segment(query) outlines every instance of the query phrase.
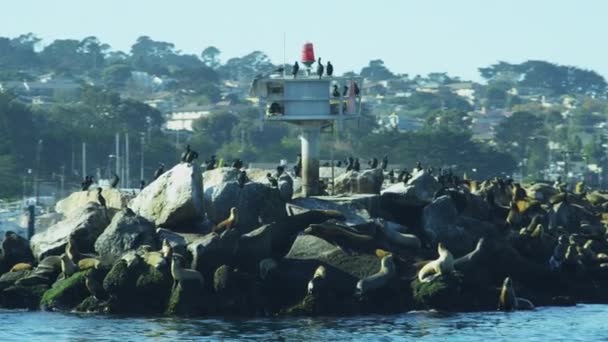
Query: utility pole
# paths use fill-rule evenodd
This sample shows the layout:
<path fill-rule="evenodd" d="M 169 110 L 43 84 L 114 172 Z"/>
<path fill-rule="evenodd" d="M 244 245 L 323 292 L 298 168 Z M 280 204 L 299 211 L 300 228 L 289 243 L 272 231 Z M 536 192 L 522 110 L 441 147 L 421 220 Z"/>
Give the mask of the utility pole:
<path fill-rule="evenodd" d="M 130 165 L 129 136 L 128 132 L 126 132 L 125 135 L 125 174 L 124 183 L 126 188 L 130 188 L 130 180 L 129 182 L 130 176 Z"/>
<path fill-rule="evenodd" d="M 39 177 L 40 161 L 42 149 L 43 140 L 41 138 L 38 142 L 36 156 L 36 167 L 34 176 L 35 178 L 34 182 L 35 190 L 35 204 L 38 205 L 39 197 Z"/>
<path fill-rule="evenodd" d="M 119 133 L 116 133 L 115 136 L 115 154 L 116 158 L 115 173 L 116 175 L 120 175 L 120 138 Z"/>
<path fill-rule="evenodd" d="M 82 142 L 82 176 L 83 178 L 86 177 L 86 142 Z"/>
<path fill-rule="evenodd" d="M 145 134 L 146 133 L 142 132 L 140 138 L 141 149 L 140 162 L 140 181 L 145 179 L 144 176 L 144 156 L 145 138 Z"/>

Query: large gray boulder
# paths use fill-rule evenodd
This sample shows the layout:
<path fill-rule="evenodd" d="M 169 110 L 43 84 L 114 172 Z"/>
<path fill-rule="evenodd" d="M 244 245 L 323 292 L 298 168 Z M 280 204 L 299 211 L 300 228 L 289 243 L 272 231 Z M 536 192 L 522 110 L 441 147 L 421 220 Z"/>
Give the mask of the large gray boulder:
<path fill-rule="evenodd" d="M 355 225 L 358 224 L 363 224 L 371 219 L 368 209 L 369 208 L 380 203 L 373 203 L 370 207 L 369 202 L 374 202 L 374 199 L 369 199 L 350 197 L 343 197 L 339 198 L 335 197 L 300 197 L 302 198 L 297 198 L 287 205 L 287 210 L 292 216 L 313 210 L 334 210 L 342 213 L 345 217 L 347 223 Z"/>
<path fill-rule="evenodd" d="M 185 226 L 202 221 L 204 214 L 202 196 L 203 191 L 202 177 L 199 165 L 187 163 L 180 163 L 162 175 L 143 189 L 129 204 L 132 210 L 139 215 L 151 221 L 157 226 L 161 226 L 173 229 L 181 226 Z"/>
<path fill-rule="evenodd" d="M 34 255 L 39 261 L 50 255 L 57 255 L 62 254 L 70 236 L 74 238 L 77 248 L 80 252 L 91 252 L 95 242 L 106 226 L 110 223 L 108 217 L 106 210 L 97 203 L 91 202 L 74 213 L 69 217 L 53 225 L 43 232 L 35 234 L 30 241 L 30 245 Z"/>
<path fill-rule="evenodd" d="M 241 188 L 236 179 L 236 170 L 225 168 L 210 171 L 205 173 L 205 179 L 209 179 L 209 183 L 206 184 L 204 195 L 204 199 L 206 211 L 208 217 L 215 225 L 229 217 L 230 209 L 235 206 L 238 210 L 238 222 L 236 226 L 241 233 L 246 233 L 258 227 L 262 224 L 272 222 L 282 218 L 286 216 L 285 203 L 279 190 L 257 182 L 248 182 Z"/>
<path fill-rule="evenodd" d="M 80 191 L 72 193 L 67 197 L 59 201 L 55 206 L 55 211 L 65 217 L 71 216 L 76 213 L 84 207 L 88 205 L 89 202 L 97 202 L 97 188 L 92 187 L 87 191 Z M 131 197 L 128 193 L 120 192 L 119 190 L 111 188 L 103 188 L 102 194 L 106 201 L 106 206 L 110 209 L 120 210 L 125 207 Z"/>
<path fill-rule="evenodd" d="M 338 194 L 379 194 L 381 189 L 384 178 L 382 169 L 377 168 L 375 169 L 365 170 L 358 172 L 352 170 L 342 174 L 335 178 L 334 187 L 334 192 Z"/>
<path fill-rule="evenodd" d="M 149 245 L 155 250 L 159 248 L 159 244 L 153 223 L 143 217 L 137 215 L 128 208 L 116 214 L 110 224 L 97 239 L 95 243 L 95 251 L 112 262 L 117 260 L 128 251 L 137 249 L 140 245 Z"/>
<path fill-rule="evenodd" d="M 441 196 L 425 207 L 423 211 L 422 220 L 423 229 L 428 239 L 434 243 L 443 242 L 446 246 L 454 255 L 466 253 L 475 242 L 475 237 L 466 230 L 459 219 L 458 213 L 453 203 L 452 199 L 448 196 Z"/>
<path fill-rule="evenodd" d="M 441 187 L 438 181 L 430 174 L 424 170 L 422 170 L 414 173 L 412 178 L 405 184 L 401 182 L 392 185 L 382 191 L 382 194 L 394 194 L 399 195 L 403 204 L 410 205 L 423 205 L 432 202 L 434 195 Z"/>

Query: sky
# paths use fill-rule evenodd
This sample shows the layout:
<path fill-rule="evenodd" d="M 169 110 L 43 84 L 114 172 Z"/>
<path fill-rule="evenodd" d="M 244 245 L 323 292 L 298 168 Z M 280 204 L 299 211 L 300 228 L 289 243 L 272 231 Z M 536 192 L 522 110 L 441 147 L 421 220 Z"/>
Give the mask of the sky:
<path fill-rule="evenodd" d="M 212 45 L 220 49 L 222 60 L 244 55 L 255 50 L 263 51 L 276 63 L 292 63 L 299 58 L 302 45 L 307 41 L 314 42 L 316 55 L 333 63 L 337 74 L 352 70 L 358 71 L 372 59 L 382 59 L 393 72 L 414 75 L 440 71 L 471 80 L 480 80 L 477 68 L 501 61 L 518 63 L 531 59 L 537 59 L 594 70 L 608 78 L 607 24 L 608 0 L 512 0 L 504 1 L 482 0 L 349 0 L 316 0 L 300 1 L 278 0 L 217 0 L 213 1 L 177 0 L 112 0 L 94 1 L 72 0 L 5 0 L 0 9 L 0 36 L 13 37 L 33 31 L 47 44 L 58 38 L 81 39 L 92 34 L 115 49 L 127 51 L 139 36 L 148 35 L 153 39 L 172 42 L 182 52 L 199 54 L 206 47 Z"/>

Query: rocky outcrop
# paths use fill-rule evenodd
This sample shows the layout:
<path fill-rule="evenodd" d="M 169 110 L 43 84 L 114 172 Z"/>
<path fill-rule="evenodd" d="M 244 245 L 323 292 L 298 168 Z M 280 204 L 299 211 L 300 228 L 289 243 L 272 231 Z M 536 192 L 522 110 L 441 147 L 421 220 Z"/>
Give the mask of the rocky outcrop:
<path fill-rule="evenodd" d="M 206 172 L 206 178 L 210 179 L 210 183 L 206 185 L 204 198 L 206 211 L 208 218 L 215 224 L 216 224 L 228 218 L 231 208 L 235 206 L 238 210 L 238 218 L 237 229 L 242 233 L 246 233 L 259 226 L 264 223 L 269 223 L 286 216 L 285 203 L 279 190 L 268 186 L 261 183 L 251 182 L 246 183 L 242 188 L 236 180 L 231 180 L 236 171 L 233 169 L 224 168 Z M 229 180 L 217 183 L 218 180 L 225 180 Z"/>
<path fill-rule="evenodd" d="M 89 202 L 97 202 L 97 188 L 92 187 L 87 191 L 80 191 L 72 193 L 67 197 L 59 201 L 55 206 L 55 211 L 65 217 L 70 217 L 77 213 L 87 206 Z M 106 200 L 106 206 L 113 211 L 117 211 L 123 209 L 127 204 L 131 197 L 130 194 L 122 192 L 116 189 L 110 188 L 103 188 L 102 193 L 103 196 Z"/>
<path fill-rule="evenodd" d="M 72 212 L 71 216 L 50 227 L 45 231 L 34 235 L 30 241 L 30 245 L 35 257 L 40 260 L 50 255 L 58 255 L 62 253 L 70 235 L 75 239 L 77 247 L 80 252 L 89 252 L 93 251 L 93 246 L 96 240 L 109 223 L 107 212 L 99 204 L 92 202 L 88 202 L 88 204 L 77 211 Z"/>
<path fill-rule="evenodd" d="M 380 192 L 384 178 L 382 169 L 376 168 L 377 169 L 364 170 L 359 172 L 351 170 L 335 178 L 334 185 L 334 193 L 341 194 L 378 194 Z"/>
<path fill-rule="evenodd" d="M 154 250 L 159 249 L 159 244 L 153 223 L 142 217 L 136 214 L 128 208 L 117 213 L 110 224 L 97 239 L 95 243 L 95 251 L 109 261 L 113 262 L 119 259 L 125 252 L 136 249 L 142 245 L 149 245 Z"/>
<path fill-rule="evenodd" d="M 415 172 L 410 180 L 405 185 L 401 182 L 393 185 L 382 191 L 382 194 L 396 194 L 401 195 L 402 200 L 405 204 L 412 205 L 417 205 L 430 203 L 433 199 L 434 195 L 441 187 L 437 180 L 430 174 L 424 170 Z"/>
<path fill-rule="evenodd" d="M 452 201 L 449 196 L 441 196 L 425 207 L 423 211 L 422 220 L 423 228 L 427 238 L 432 242 L 444 242 L 449 250 L 454 254 L 463 254 L 467 252 L 476 241 L 474 237 L 468 232 L 465 229 L 462 225 L 458 224 L 458 213 Z"/>
<path fill-rule="evenodd" d="M 202 192 L 203 187 L 200 167 L 196 164 L 180 163 L 162 175 L 143 189 L 129 204 L 130 207 L 134 212 L 152 222 L 157 226 L 161 226 L 172 229 L 190 226 L 194 223 L 201 222 L 204 216 L 202 196 Z"/>

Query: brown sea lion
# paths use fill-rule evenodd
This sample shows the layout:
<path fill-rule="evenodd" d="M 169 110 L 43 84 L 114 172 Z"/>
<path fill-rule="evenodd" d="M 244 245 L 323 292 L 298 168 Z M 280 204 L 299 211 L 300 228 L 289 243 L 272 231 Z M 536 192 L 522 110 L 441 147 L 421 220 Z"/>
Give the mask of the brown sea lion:
<path fill-rule="evenodd" d="M 364 294 L 369 291 L 380 288 L 386 285 L 389 281 L 395 277 L 396 273 L 396 269 L 393 258 L 393 254 L 389 254 L 384 256 L 381 260 L 381 265 L 380 270 L 376 273 L 368 277 L 362 279 L 357 282 L 356 287 L 357 293 Z"/>
<path fill-rule="evenodd" d="M 172 258 L 171 270 L 171 274 L 175 282 L 180 282 L 184 280 L 192 280 L 192 279 L 200 281 L 201 286 L 204 285 L 204 279 L 201 273 L 195 270 L 191 269 L 187 269 L 182 266 L 183 262 L 183 257 L 175 253 Z"/>
<path fill-rule="evenodd" d="M 16 263 L 10 270 L 10 272 L 17 272 L 21 271 L 30 270 L 33 268 L 31 264 L 29 263 Z"/>
<path fill-rule="evenodd" d="M 238 211 L 236 207 L 232 207 L 230 210 L 230 214 L 228 218 L 216 225 L 211 231 L 219 234 L 224 231 L 232 228 L 238 224 Z"/>
<path fill-rule="evenodd" d="M 534 306 L 532 302 L 527 299 L 523 298 L 516 297 L 515 291 L 510 277 L 506 277 L 503 284 L 499 297 L 498 310 L 503 311 L 528 310 L 533 310 Z"/>
<path fill-rule="evenodd" d="M 440 275 L 450 273 L 454 271 L 454 259 L 450 251 L 440 242 L 437 248 L 439 256 L 438 259 L 432 261 L 426 264 L 422 267 L 418 273 L 418 278 L 420 282 L 429 282 L 433 280 Z"/>

